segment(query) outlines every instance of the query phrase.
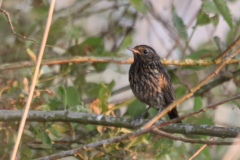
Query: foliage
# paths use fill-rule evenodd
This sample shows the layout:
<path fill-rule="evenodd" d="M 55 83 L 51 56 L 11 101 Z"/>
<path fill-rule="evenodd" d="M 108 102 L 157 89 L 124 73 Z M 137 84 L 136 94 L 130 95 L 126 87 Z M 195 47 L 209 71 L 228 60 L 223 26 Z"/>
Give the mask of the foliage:
<path fill-rule="evenodd" d="M 190 25 L 186 19 L 186 15 L 179 11 L 183 6 L 169 3 L 163 10 L 157 2 L 153 5 L 142 0 L 112 1 L 100 1 L 90 0 L 88 1 L 77 1 L 71 6 L 56 9 L 47 42 L 51 47 L 46 47 L 43 59 L 52 59 L 62 57 L 84 56 L 111 57 L 127 57 L 126 47 L 132 46 L 141 42 L 159 46 L 164 46 L 164 43 L 169 42 L 165 47 L 156 48 L 160 56 L 164 58 L 164 48 L 166 48 L 170 56 L 181 57 L 191 60 L 213 60 L 240 36 L 239 23 L 231 14 L 229 3 L 237 3 L 221 0 L 202 0 L 199 12 L 192 14 L 186 12 L 188 18 L 196 14 Z M 118 64 L 85 62 L 81 63 L 58 64 L 46 66 L 42 66 L 31 106 L 31 110 L 68 110 L 78 112 L 89 112 L 95 114 L 103 114 L 115 116 L 127 116 L 133 118 L 141 115 L 147 106 L 126 93 L 116 95 L 114 91 L 127 82 L 126 75 L 129 67 Z M 62 151 L 79 147 L 85 144 L 128 133 L 133 130 L 85 124 L 59 122 L 49 123 L 44 123 L 40 122 L 27 122 L 21 142 L 20 159 L 32 159 L 45 156 Z M 123 142 L 102 147 L 75 155 L 79 159 L 115 159 L 119 157 L 129 159 L 179 159 L 179 157 L 188 158 L 199 149 L 202 145 L 188 144 L 161 137 L 152 133 L 149 133 L 129 142 Z M 1 7 L 9 12 L 15 31 L 22 35 L 40 42 L 43 34 L 46 18 L 48 14 L 49 2 L 34 0 L 29 4 L 25 2 L 17 2 L 13 6 L 11 1 L 4 1 Z M 32 67 L 12 70 L 1 71 L 0 76 L 0 104 L 0 109 L 9 110 L 23 109 L 28 95 L 34 70 Z M 0 35 L 1 39 L 0 48 L 0 60 L 1 64 L 16 62 L 35 60 L 40 46 L 13 35 L 5 15 L 0 12 Z M 191 87 L 197 85 L 216 66 L 188 66 L 166 67 L 175 89 L 176 98 L 183 96 Z M 191 105 L 182 102 L 178 107 L 180 114 L 204 107 L 206 101 L 210 103 L 220 100 L 222 96 L 228 97 L 239 90 L 240 79 L 234 76 L 230 83 L 235 87 L 234 91 L 222 84 L 214 88 L 210 88 L 207 93 L 190 99 Z M 18 122 L 1 122 L 0 135 L 1 140 L 0 153 L 0 158 L 9 159 L 17 132 Z M 213 110 L 184 120 L 183 123 L 209 124 L 215 123 Z M 205 148 L 199 155 L 199 159 L 220 159 L 224 154 L 221 149 L 211 151 Z M 209 26 L 213 28 L 208 38 L 197 37 L 199 40 L 197 44 L 192 44 L 193 34 L 205 27 L 209 28 Z M 219 23 L 226 23 L 229 28 L 225 33 L 226 39 L 214 34 L 217 28 L 221 27 Z M 240 69 L 238 63 L 225 66 L 221 73 L 234 71 Z M 151 118 L 157 113 L 156 109 L 151 108 L 145 118 Z M 163 36 L 157 37 L 161 30 L 168 33 Z M 169 17 L 164 18 L 164 10 L 168 10 Z M 141 40 L 137 35 L 145 35 Z M 239 106 L 239 103 L 234 101 L 233 105 Z M 202 136 L 200 137 L 207 139 L 210 137 Z M 127 106 L 126 113 L 123 108 Z M 153 32 L 155 37 L 151 38 Z M 174 48 L 169 49 L 172 44 Z"/>

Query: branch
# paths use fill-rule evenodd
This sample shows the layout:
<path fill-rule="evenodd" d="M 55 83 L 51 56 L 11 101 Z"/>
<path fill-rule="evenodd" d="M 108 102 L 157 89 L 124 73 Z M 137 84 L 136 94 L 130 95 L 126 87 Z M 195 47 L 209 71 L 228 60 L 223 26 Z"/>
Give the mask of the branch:
<path fill-rule="evenodd" d="M 57 64 L 72 63 L 91 62 L 99 62 L 103 63 L 108 62 L 112 63 L 125 64 L 129 64 L 133 63 L 133 59 L 131 58 L 125 58 L 107 57 L 103 57 L 83 56 L 75 56 L 73 57 L 66 57 L 58 58 L 43 60 L 42 61 L 41 65 L 52 65 Z M 220 61 L 214 62 L 214 60 L 194 60 L 190 59 L 180 60 L 174 60 L 162 59 L 161 62 L 165 65 L 180 65 L 178 66 L 187 65 L 198 65 L 200 66 L 218 64 L 222 62 Z M 24 62 L 9 63 L 1 64 L 0 66 L 0 70 L 16 69 L 20 68 L 33 67 L 35 66 L 35 61 L 22 61 Z M 231 59 L 233 60 L 230 60 L 225 64 L 238 63 L 240 62 L 240 59 Z"/>
<path fill-rule="evenodd" d="M 34 40 L 30 39 L 15 32 L 14 28 L 11 21 L 9 14 L 5 9 L 4 11 L 1 7 L 0 9 L 0 13 L 1 12 L 5 15 L 7 19 L 11 30 L 13 34 L 28 41 L 31 41 L 35 43 L 36 44 L 40 45 L 42 44 Z M 51 45 L 46 45 L 46 46 L 50 47 L 54 47 Z"/>
<path fill-rule="evenodd" d="M 207 145 L 208 144 L 204 144 L 196 153 L 193 153 L 195 154 L 188 159 L 191 160 L 199 154 Z M 214 139 L 212 138 L 209 140 L 212 141 Z"/>
<path fill-rule="evenodd" d="M 222 76 L 215 80 L 203 86 L 197 91 L 194 94 L 194 96 L 200 96 L 207 92 L 211 89 L 222 84 L 227 81 L 231 80 L 234 77 L 238 76 L 240 74 L 240 70 L 235 70 L 237 71 L 231 72 L 231 76 L 227 77 L 228 76 Z"/>
<path fill-rule="evenodd" d="M 83 124 L 89 124 L 107 126 L 122 127 L 131 129 L 138 128 L 145 124 L 150 119 L 141 119 L 137 125 L 133 123 L 132 119 L 123 117 L 117 117 L 101 115 L 85 113 L 81 112 L 61 111 L 38 111 L 30 110 L 28 116 L 27 121 L 46 122 L 71 122 Z M 176 133 L 196 135 L 206 135 L 218 137 L 236 137 L 237 134 L 240 133 L 240 128 L 228 128 L 212 126 L 207 125 L 185 124 L 178 125 L 174 124 L 170 124 L 170 125 L 162 127 L 161 130 L 171 133 Z M 20 121 L 22 114 L 22 110 L 0 110 L 0 121 L 7 122 L 16 121 Z M 156 124 L 160 124 L 164 121 L 157 121 Z M 221 130 L 221 132 L 218 131 Z"/>
<path fill-rule="evenodd" d="M 164 137 L 171 139 L 185 142 L 190 143 L 197 143 L 211 145 L 232 145 L 234 141 L 229 142 L 223 141 L 212 141 L 208 140 L 210 141 L 204 140 L 194 139 L 183 137 L 177 137 L 162 131 L 158 130 L 153 130 L 153 133 L 155 133 Z M 234 143 L 234 145 L 239 145 L 240 143 L 240 141 L 237 142 L 239 143 Z"/>
<path fill-rule="evenodd" d="M 221 54 L 216 58 L 215 62 L 218 61 L 222 60 L 220 59 L 222 58 L 230 51 L 240 42 L 240 37 L 231 45 L 229 46 L 231 47 L 229 47 Z"/>

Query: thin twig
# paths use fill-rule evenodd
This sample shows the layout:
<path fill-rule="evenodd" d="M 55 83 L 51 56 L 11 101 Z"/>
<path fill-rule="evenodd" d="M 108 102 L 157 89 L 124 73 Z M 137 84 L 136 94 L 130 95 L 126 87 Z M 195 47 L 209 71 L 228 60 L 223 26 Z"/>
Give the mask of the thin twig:
<path fill-rule="evenodd" d="M 164 41 L 157 31 L 156 30 L 152 23 L 150 19 L 151 18 L 146 16 L 145 18 L 147 21 L 150 27 L 150 30 L 153 31 L 154 34 L 157 38 L 165 50 L 167 50 L 166 45 L 165 47 Z"/>
<path fill-rule="evenodd" d="M 206 144 L 202 146 L 193 156 L 188 159 L 191 160 L 199 154 L 207 145 L 208 144 Z M 212 141 L 214 139 L 212 138 L 208 141 Z"/>
<path fill-rule="evenodd" d="M 187 42 L 185 47 L 183 51 L 183 59 L 185 57 L 186 51 L 189 46 L 190 41 L 191 41 L 194 34 L 196 30 L 196 28 L 194 28 L 189 38 L 188 42 Z"/>
<path fill-rule="evenodd" d="M 209 75 L 204 79 L 196 86 L 190 90 L 191 91 L 187 93 L 183 96 L 177 100 L 175 101 L 166 108 L 161 112 L 159 113 L 144 126 L 143 128 L 145 128 L 145 129 L 153 125 L 158 119 L 162 117 L 175 107 L 176 105 L 182 102 L 187 98 L 191 97 L 194 93 L 195 92 L 201 87 L 209 80 L 219 72 L 222 67 L 238 53 L 240 52 L 240 49 L 237 49 L 232 55 L 227 58 L 218 66 L 216 70 Z"/>
<path fill-rule="evenodd" d="M 70 58 L 68 57 L 57 58 L 53 59 L 43 60 L 42 61 L 41 65 L 52 65 L 56 64 L 73 63 L 90 62 L 94 62 L 105 63 L 105 62 L 121 64 L 129 64 L 133 63 L 133 59 L 131 58 L 127 58 L 107 57 L 102 57 L 84 56 L 75 56 Z M 197 65 L 201 66 L 208 65 L 220 64 L 222 62 L 220 61 L 215 62 L 212 60 L 194 60 L 190 59 L 180 60 L 174 60 L 162 59 L 161 62 L 165 65 L 175 65 L 182 66 L 186 65 L 188 66 L 193 65 Z M 35 65 L 35 61 L 24 61 L 22 62 L 10 63 L 0 64 L 0 70 L 18 69 L 21 68 L 34 67 Z M 239 63 L 240 61 L 240 59 L 234 59 L 227 61 L 226 64 Z"/>
<path fill-rule="evenodd" d="M 240 74 L 240 69 L 233 72 L 230 72 L 231 76 L 229 77 L 221 76 L 217 79 L 216 79 L 213 81 L 203 86 L 197 91 L 194 94 L 194 96 L 201 96 L 205 93 L 212 89 L 213 88 L 222 84 L 223 83 L 232 79 Z"/>
<path fill-rule="evenodd" d="M 40 66 L 46 43 L 48 35 L 50 28 L 52 17 L 52 16 L 54 9 L 55 4 L 55 0 L 52 0 L 51 3 L 49 10 L 48 17 L 46 24 L 44 33 L 40 49 L 39 54 L 36 65 L 34 75 L 33 77 L 31 86 L 27 101 L 25 107 L 21 122 L 20 123 L 19 127 L 18 132 L 17 138 L 14 146 L 13 151 L 11 158 L 11 160 L 15 160 L 18 149 L 22 135 L 25 124 L 30 106 L 35 88 L 38 76 Z"/>
<path fill-rule="evenodd" d="M 216 58 L 215 61 L 216 63 L 216 61 L 220 61 L 221 59 L 222 58 L 230 51 L 240 42 L 240 36 L 235 42 L 226 49 L 226 51 L 225 51 Z"/>
<path fill-rule="evenodd" d="M 5 14 L 6 17 L 10 26 L 10 28 L 13 34 L 28 41 L 31 41 L 35 43 L 35 44 L 42 45 L 40 43 L 32 39 L 30 39 L 15 32 L 14 28 L 11 21 L 9 14 L 5 9 L 4 11 L 1 7 L 0 9 L 0 13 L 1 11 L 4 15 Z M 45 45 L 48 47 L 54 47 L 51 45 Z"/>
<path fill-rule="evenodd" d="M 166 57 L 166 58 L 170 58 L 169 57 L 174 49 L 177 47 L 180 41 L 180 36 L 178 36 L 178 37 L 175 41 L 175 43 L 168 53 Z M 199 11 L 198 10 L 190 21 L 188 25 L 186 25 L 187 30 L 188 29 L 197 17 L 198 14 L 200 10 Z M 188 43 L 187 46 L 189 43 L 188 41 Z"/>
<path fill-rule="evenodd" d="M 232 145 L 233 143 L 233 141 L 214 141 L 208 140 L 210 141 L 204 140 L 194 139 L 183 137 L 177 137 L 163 131 L 159 130 L 153 130 L 152 132 L 167 138 L 171 139 L 185 142 L 190 143 L 196 143 L 210 145 Z M 237 142 L 239 143 L 235 143 L 235 145 L 239 145 L 240 143 L 240 141 Z"/>

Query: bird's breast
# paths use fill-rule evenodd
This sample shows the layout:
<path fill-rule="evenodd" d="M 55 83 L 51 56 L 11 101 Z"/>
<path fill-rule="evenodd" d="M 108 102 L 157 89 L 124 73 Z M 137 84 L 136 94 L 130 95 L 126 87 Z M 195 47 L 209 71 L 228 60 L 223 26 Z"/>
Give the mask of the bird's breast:
<path fill-rule="evenodd" d="M 129 74 L 129 79 L 131 88 L 135 96 L 141 101 L 147 104 L 151 105 L 155 105 L 161 102 L 162 93 L 159 79 L 161 78 L 161 74 L 158 70 L 157 67 L 145 65 L 143 64 L 132 64 Z"/>

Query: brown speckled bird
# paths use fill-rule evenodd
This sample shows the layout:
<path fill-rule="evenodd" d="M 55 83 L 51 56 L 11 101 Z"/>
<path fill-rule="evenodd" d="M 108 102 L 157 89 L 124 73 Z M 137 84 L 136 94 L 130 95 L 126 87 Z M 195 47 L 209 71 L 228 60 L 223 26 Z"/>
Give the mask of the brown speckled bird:
<path fill-rule="evenodd" d="M 133 48 L 127 48 L 132 51 L 134 55 L 134 61 L 130 68 L 129 73 L 129 79 L 131 88 L 135 96 L 142 102 L 150 106 L 144 113 L 151 107 L 158 109 L 160 113 L 164 107 L 166 107 L 174 101 L 175 97 L 174 89 L 173 89 L 170 77 L 164 68 L 160 60 L 160 58 L 153 48 L 146 45 L 140 45 Z M 169 118 L 172 119 L 179 117 L 175 106 L 168 114 Z M 178 122 L 181 123 L 181 121 Z"/>

